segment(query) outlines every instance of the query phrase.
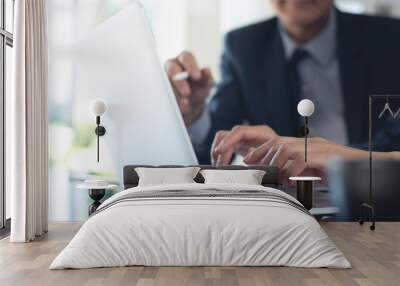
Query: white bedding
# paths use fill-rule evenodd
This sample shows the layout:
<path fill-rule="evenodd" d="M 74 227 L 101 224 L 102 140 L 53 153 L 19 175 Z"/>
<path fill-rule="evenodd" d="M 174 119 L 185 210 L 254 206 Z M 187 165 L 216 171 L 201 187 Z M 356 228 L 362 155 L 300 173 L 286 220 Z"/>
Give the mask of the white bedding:
<path fill-rule="evenodd" d="M 350 264 L 341 252 L 329 238 L 314 218 L 300 209 L 281 201 L 250 197 L 182 197 L 123 200 L 120 199 L 146 191 L 186 190 L 206 193 L 211 190 L 236 192 L 242 190 L 264 191 L 273 196 L 283 197 L 299 204 L 294 198 L 278 190 L 255 185 L 207 184 L 178 184 L 180 185 L 147 186 L 132 188 L 116 194 L 101 205 L 98 212 L 87 221 L 68 245 L 51 264 L 50 269 L 108 267 L 134 265 L 157 266 L 203 266 L 207 265 L 222 266 L 280 266 L 350 268 Z"/>

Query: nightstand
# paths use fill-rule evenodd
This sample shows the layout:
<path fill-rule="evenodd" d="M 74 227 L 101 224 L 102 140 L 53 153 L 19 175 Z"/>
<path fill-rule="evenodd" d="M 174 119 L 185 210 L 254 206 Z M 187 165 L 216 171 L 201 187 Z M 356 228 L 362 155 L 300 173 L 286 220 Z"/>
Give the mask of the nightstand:
<path fill-rule="evenodd" d="M 97 209 L 101 204 L 100 200 L 104 197 L 105 194 L 107 189 L 113 189 L 117 188 L 117 185 L 109 184 L 106 181 L 102 180 L 87 180 L 82 184 L 77 186 L 77 189 L 83 189 L 88 190 L 89 197 L 93 200 L 93 204 L 89 205 L 88 210 L 89 216 L 94 212 L 97 210 Z"/>

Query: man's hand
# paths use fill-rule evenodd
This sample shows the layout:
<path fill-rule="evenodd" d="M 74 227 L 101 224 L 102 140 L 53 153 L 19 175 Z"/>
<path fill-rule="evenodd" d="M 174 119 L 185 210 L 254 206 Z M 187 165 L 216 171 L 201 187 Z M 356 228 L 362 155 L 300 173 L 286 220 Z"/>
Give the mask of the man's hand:
<path fill-rule="evenodd" d="M 329 160 L 334 156 L 340 157 L 344 159 L 359 159 L 368 157 L 368 152 L 361 150 L 348 147 L 320 138 L 310 138 L 308 148 L 308 160 L 305 164 L 305 153 L 304 138 L 278 137 L 265 143 L 252 151 L 244 158 L 247 164 L 271 164 L 280 168 L 280 178 L 281 182 L 288 182 L 289 177 L 300 176 L 317 176 L 322 177 L 323 183 L 326 182 L 326 170 Z"/>
<path fill-rule="evenodd" d="M 206 99 L 209 94 L 211 89 L 214 85 L 214 81 L 210 69 L 206 68 L 200 69 L 193 54 L 185 51 L 180 54 L 177 58 L 166 61 L 165 67 L 169 78 L 173 87 L 177 101 L 185 122 L 186 126 L 190 126 L 201 114 L 204 108 Z M 185 71 L 187 71 L 189 75 L 189 79 L 185 80 L 173 80 L 173 76 Z"/>
<path fill-rule="evenodd" d="M 259 146 L 267 141 L 277 137 L 278 136 L 273 129 L 266 125 L 252 126 L 243 125 L 239 126 L 235 126 L 231 131 L 219 131 L 216 135 L 211 150 L 211 160 L 214 165 L 225 165 L 229 164 L 234 154 L 246 155 L 250 150 Z"/>

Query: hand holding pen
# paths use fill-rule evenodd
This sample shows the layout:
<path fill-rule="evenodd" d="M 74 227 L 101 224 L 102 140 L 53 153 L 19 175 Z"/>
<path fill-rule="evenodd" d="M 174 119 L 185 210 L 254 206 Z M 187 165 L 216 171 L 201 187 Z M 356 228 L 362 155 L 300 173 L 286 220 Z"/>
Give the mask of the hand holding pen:
<path fill-rule="evenodd" d="M 189 126 L 200 116 L 204 108 L 206 100 L 211 90 L 215 84 L 211 72 L 209 68 L 199 68 L 195 56 L 189 52 L 183 52 L 176 58 L 167 61 L 165 67 L 169 78 L 173 87 L 175 95 L 186 125 Z"/>

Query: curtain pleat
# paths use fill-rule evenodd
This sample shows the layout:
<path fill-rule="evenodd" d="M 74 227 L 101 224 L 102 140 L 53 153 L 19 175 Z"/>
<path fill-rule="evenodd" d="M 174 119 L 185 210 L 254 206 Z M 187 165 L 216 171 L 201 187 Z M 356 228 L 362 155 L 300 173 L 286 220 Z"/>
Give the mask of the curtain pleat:
<path fill-rule="evenodd" d="M 48 59 L 45 0 L 23 0 L 16 1 L 15 8 L 14 73 L 14 89 L 12 101 L 13 105 L 11 125 L 15 130 L 12 134 L 12 142 L 16 144 L 12 151 L 10 162 L 11 171 L 12 215 L 11 235 L 10 240 L 14 242 L 25 242 L 30 241 L 46 232 L 48 227 L 48 150 L 47 101 Z"/>

